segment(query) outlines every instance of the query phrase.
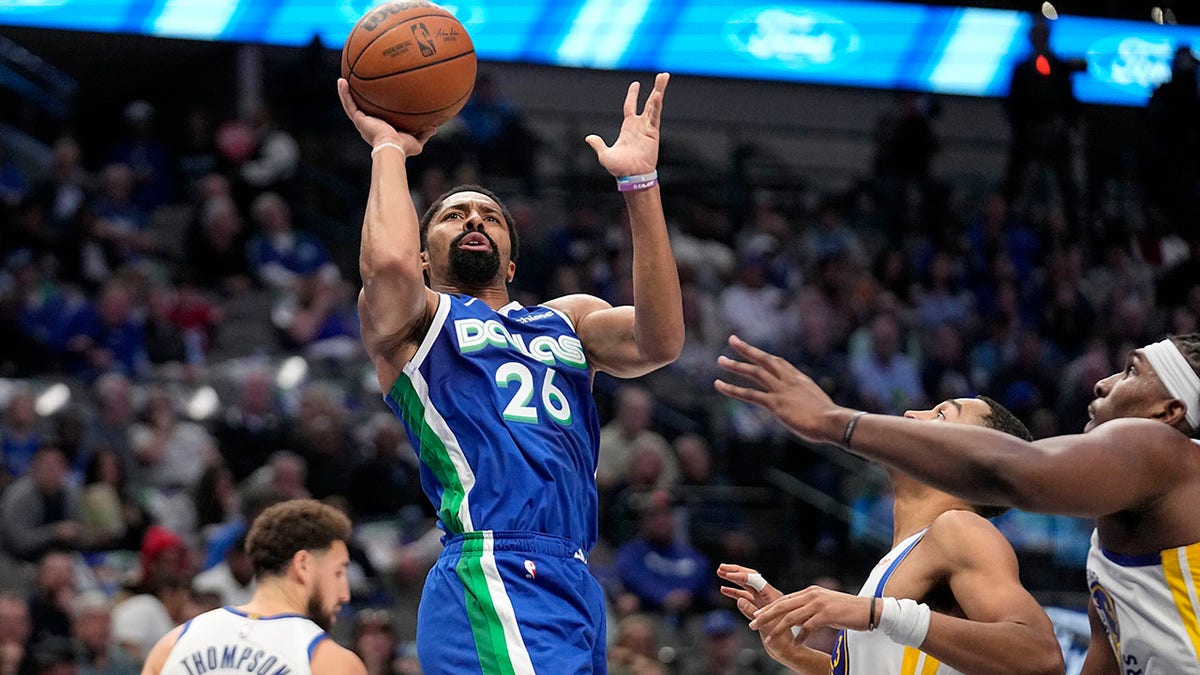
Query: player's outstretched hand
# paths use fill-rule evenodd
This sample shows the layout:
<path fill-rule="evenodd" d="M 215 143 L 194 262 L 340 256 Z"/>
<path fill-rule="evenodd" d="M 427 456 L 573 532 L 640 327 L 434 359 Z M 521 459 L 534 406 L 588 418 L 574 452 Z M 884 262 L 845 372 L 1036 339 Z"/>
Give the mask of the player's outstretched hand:
<path fill-rule="evenodd" d="M 400 146 L 407 158 L 420 153 L 426 141 L 433 136 L 436 130 L 431 130 L 418 136 L 397 130 L 382 119 L 368 115 L 360 110 L 350 94 L 348 81 L 340 77 L 337 82 L 338 95 L 347 116 L 353 123 L 365 142 L 374 148 L 381 143 L 390 142 Z"/>
<path fill-rule="evenodd" d="M 714 382 L 715 389 L 724 395 L 764 407 L 800 436 L 808 440 L 818 442 L 838 440 L 824 437 L 820 433 L 827 415 L 839 409 L 829 396 L 810 378 L 784 359 L 755 347 L 733 334 L 727 342 L 745 361 L 720 355 L 717 363 L 723 368 L 760 387 L 756 388 L 735 385 L 719 379 Z"/>
<path fill-rule="evenodd" d="M 640 84 L 636 81 L 630 84 L 624 103 L 623 111 L 624 117 L 618 137 L 612 146 L 608 146 L 599 135 L 589 135 L 584 139 L 596 153 L 601 165 L 615 177 L 637 176 L 650 173 L 656 170 L 659 149 L 660 125 L 664 93 L 669 80 L 669 73 L 660 73 L 656 76 L 654 87 L 646 101 L 641 113 L 637 112 Z"/>
<path fill-rule="evenodd" d="M 750 620 L 755 618 L 755 611 L 782 597 L 782 592 L 767 582 L 756 570 L 734 564 L 722 563 L 717 569 L 717 576 L 739 587 L 720 586 L 720 593 L 736 601 L 738 609 Z"/>
<path fill-rule="evenodd" d="M 817 586 L 811 586 L 802 590 L 783 596 L 757 611 L 749 627 L 763 633 L 764 643 L 778 642 L 800 644 L 815 629 L 825 627 L 863 631 L 868 629 L 871 599 L 840 592 Z M 876 611 L 881 611 L 881 603 L 877 603 Z"/>

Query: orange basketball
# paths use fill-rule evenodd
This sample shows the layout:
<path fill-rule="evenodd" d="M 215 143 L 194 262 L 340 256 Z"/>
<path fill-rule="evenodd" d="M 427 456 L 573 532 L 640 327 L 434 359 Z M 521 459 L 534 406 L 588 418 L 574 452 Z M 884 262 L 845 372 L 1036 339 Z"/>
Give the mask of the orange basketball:
<path fill-rule="evenodd" d="M 399 130 L 416 134 L 442 124 L 457 114 L 466 103 L 474 85 L 477 65 L 472 41 L 461 23 L 447 10 L 425 0 L 399 0 L 379 5 L 365 14 L 352 29 L 343 48 L 342 75 L 348 82 L 353 99 L 364 113 L 387 121 Z"/>

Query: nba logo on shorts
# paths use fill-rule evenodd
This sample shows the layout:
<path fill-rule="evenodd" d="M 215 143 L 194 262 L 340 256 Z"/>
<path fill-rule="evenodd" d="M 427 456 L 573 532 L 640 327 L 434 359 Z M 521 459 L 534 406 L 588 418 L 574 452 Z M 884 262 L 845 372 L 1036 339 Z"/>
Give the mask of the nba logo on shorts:
<path fill-rule="evenodd" d="M 411 30 L 420 50 L 422 55 L 426 57 L 433 56 L 436 52 L 436 48 L 430 34 L 428 29 L 424 23 L 417 23 L 411 26 Z"/>
<path fill-rule="evenodd" d="M 524 566 L 527 572 L 527 578 L 532 579 L 536 579 L 536 564 L 531 560 L 524 560 Z"/>

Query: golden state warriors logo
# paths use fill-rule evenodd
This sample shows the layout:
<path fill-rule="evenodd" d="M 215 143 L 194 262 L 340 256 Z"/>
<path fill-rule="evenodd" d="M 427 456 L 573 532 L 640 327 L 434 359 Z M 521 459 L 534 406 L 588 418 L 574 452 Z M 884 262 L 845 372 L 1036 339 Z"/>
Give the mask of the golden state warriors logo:
<path fill-rule="evenodd" d="M 845 630 L 840 630 L 837 635 L 836 644 L 831 656 L 831 667 L 830 671 L 831 675 L 847 675 L 849 672 L 849 655 L 848 650 L 847 635 Z"/>
<path fill-rule="evenodd" d="M 1119 626 L 1115 605 L 1110 595 L 1096 579 L 1092 579 L 1089 584 L 1089 589 L 1092 601 L 1096 607 L 1099 618 L 1106 631 L 1115 654 L 1120 655 L 1121 651 Z"/>

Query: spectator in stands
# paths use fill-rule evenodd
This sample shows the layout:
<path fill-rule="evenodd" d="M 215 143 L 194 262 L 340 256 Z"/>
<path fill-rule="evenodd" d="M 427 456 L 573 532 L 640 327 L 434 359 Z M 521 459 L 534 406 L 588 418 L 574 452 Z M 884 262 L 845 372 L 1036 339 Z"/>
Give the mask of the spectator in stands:
<path fill-rule="evenodd" d="M 55 239 L 62 241 L 69 241 L 77 237 L 82 228 L 81 213 L 91 196 L 92 179 L 82 166 L 82 152 L 78 143 L 72 138 L 64 137 L 54 143 L 50 176 L 33 186 L 29 196 L 46 214 Z M 68 275 L 77 270 L 79 262 L 77 252 L 74 258 L 62 260 Z"/>
<path fill-rule="evenodd" d="M 72 675 L 75 671 L 75 664 L 78 658 L 78 651 L 75 644 L 70 638 L 58 636 L 48 636 L 32 644 L 31 656 L 34 668 L 34 672 L 38 675 Z"/>
<path fill-rule="evenodd" d="M 200 569 L 209 569 L 221 562 L 230 548 L 235 545 L 237 539 L 248 531 L 249 523 L 267 508 L 288 498 L 268 485 L 266 486 L 249 486 L 241 501 L 241 513 L 238 517 L 215 530 L 207 538 L 207 543 Z"/>
<path fill-rule="evenodd" d="M 236 482 L 242 481 L 257 468 L 264 465 L 270 456 L 285 447 L 285 434 L 283 422 L 276 408 L 274 384 L 271 373 L 266 367 L 253 367 L 244 372 L 238 386 L 237 400 L 225 410 L 214 431 L 220 451 Z"/>
<path fill-rule="evenodd" d="M 0 332 L 0 366 L 7 375 L 28 376 L 57 370 L 61 363 L 61 354 L 65 346 L 67 323 L 83 302 L 83 298 L 68 292 L 57 281 L 43 273 L 33 252 L 28 249 L 19 249 L 4 256 L 4 268 L 0 272 Z"/>
<path fill-rule="evenodd" d="M 684 433 L 675 439 L 673 446 L 680 465 L 681 477 L 677 492 L 680 501 L 686 508 L 688 538 L 708 559 L 752 559 L 757 548 L 754 538 L 747 533 L 748 520 L 735 489 L 724 475 L 714 469 L 714 458 L 707 439 L 696 433 Z"/>
<path fill-rule="evenodd" d="M 766 664 L 741 661 L 744 631 L 743 622 L 738 620 L 731 611 L 724 609 L 714 609 L 703 615 L 700 628 L 700 648 L 686 655 L 681 675 L 753 675 L 763 672 L 760 668 Z"/>
<path fill-rule="evenodd" d="M 237 296 L 251 286 L 251 270 L 246 254 L 247 235 L 242 217 L 232 197 L 226 194 L 209 197 L 199 207 L 199 219 L 188 233 L 187 260 L 188 272 L 200 286 L 227 296 Z"/>
<path fill-rule="evenodd" d="M 329 278 L 313 275 L 296 278 L 293 287 L 280 297 L 272 312 L 272 320 L 282 335 L 282 341 L 288 348 L 303 348 L 308 356 L 344 358 L 358 354 L 361 341 L 357 312 L 352 300 L 354 296 L 349 285 L 339 278 Z"/>
<path fill-rule="evenodd" d="M 295 138 L 277 124 L 272 112 L 266 104 L 260 104 L 250 117 L 250 123 L 254 146 L 253 155 L 239 166 L 238 176 L 254 195 L 268 190 L 288 194 L 301 162 L 300 148 Z"/>
<path fill-rule="evenodd" d="M 81 522 L 81 511 L 78 489 L 67 481 L 68 466 L 62 451 L 54 445 L 43 445 L 35 453 L 28 474 L 9 486 L 0 497 L 0 531 L 3 535 L 3 544 L 10 554 L 24 561 L 35 560 L 54 547 L 83 547 L 87 545 Z"/>
<path fill-rule="evenodd" d="M 489 73 L 481 73 L 478 77 L 470 99 L 459 114 L 465 125 L 467 145 L 477 159 L 482 173 L 489 175 L 523 178 L 528 192 L 535 193 L 537 185 L 535 181 L 535 160 L 538 143 L 511 102 L 504 96 L 494 78 Z"/>
<path fill-rule="evenodd" d="M 141 374 L 148 366 L 145 338 L 142 327 L 136 318 L 130 290 L 123 281 L 114 280 L 104 286 L 96 303 L 85 307 L 71 320 L 67 341 L 68 361 L 70 373 L 89 381 L 108 371 L 115 370 L 127 375 Z"/>
<path fill-rule="evenodd" d="M 1149 150 L 1146 189 L 1155 204 L 1167 210 L 1174 226 L 1182 226 L 1196 214 L 1197 181 L 1200 177 L 1200 133 L 1195 121 L 1200 118 L 1200 93 L 1197 80 L 1198 65 L 1195 53 L 1190 45 L 1180 45 L 1176 49 L 1172 62 L 1171 78 L 1156 87 L 1149 100 L 1146 112 L 1146 128 L 1149 133 Z"/>
<path fill-rule="evenodd" d="M 880 313 L 870 323 L 870 345 L 868 350 L 852 357 L 850 365 L 857 389 L 858 397 L 869 410 L 891 414 L 899 414 L 908 409 L 920 408 L 927 396 L 922 389 L 916 364 L 901 348 L 901 332 L 899 319 L 890 313 Z"/>
<path fill-rule="evenodd" d="M 219 598 L 220 605 L 239 606 L 248 602 L 254 594 L 256 586 L 252 561 L 245 550 L 246 535 L 242 534 L 227 551 L 222 562 L 196 575 L 191 582 L 192 591 L 198 594 L 215 593 Z"/>
<path fill-rule="evenodd" d="M 126 104 L 122 116 L 124 131 L 108 151 L 107 162 L 124 164 L 130 168 L 132 180 L 132 200 L 144 213 L 150 213 L 156 208 L 169 202 L 174 194 L 173 173 L 173 161 L 165 145 L 156 137 L 154 125 L 155 119 L 155 109 L 149 102 L 139 99 Z"/>
<path fill-rule="evenodd" d="M 218 461 L 207 466 L 193 487 L 191 493 L 195 516 L 195 528 L 202 536 L 234 520 L 239 512 L 240 500 L 232 474 L 222 462 Z"/>
<path fill-rule="evenodd" d="M 268 192 L 257 196 L 251 206 L 251 215 L 260 232 L 249 241 L 248 255 L 254 272 L 261 284 L 272 289 L 285 292 L 296 291 L 302 279 L 316 277 L 326 281 L 336 280 L 341 276 L 322 243 L 310 234 L 296 230 L 293 225 L 291 208 L 279 194 Z"/>
<path fill-rule="evenodd" d="M 38 562 L 34 580 L 34 586 L 28 598 L 28 605 L 32 628 L 31 643 L 36 644 L 48 636 L 71 637 L 71 614 L 76 592 L 73 555 L 64 551 L 51 550 L 44 554 Z"/>
<path fill-rule="evenodd" d="M 869 259 L 859 235 L 847 225 L 843 206 L 836 198 L 825 198 L 817 209 L 815 227 L 805 228 L 800 247 L 802 258 L 806 267 L 812 269 L 823 261 L 840 260 L 851 267 L 862 267 L 868 264 Z"/>
<path fill-rule="evenodd" d="M 352 635 L 352 649 L 363 659 L 368 675 L 392 675 L 397 672 L 392 663 L 396 656 L 397 638 L 390 614 L 385 610 L 367 608 L 359 611 L 354 620 Z"/>
<path fill-rule="evenodd" d="M 127 263 L 141 258 L 153 252 L 157 246 L 156 236 L 149 226 L 149 216 L 133 202 L 134 178 L 133 171 L 127 164 L 108 164 L 101 172 L 100 191 L 88 210 L 86 239 L 83 244 L 84 262 L 84 275 L 96 285 L 105 282 L 115 270 Z"/>
<path fill-rule="evenodd" d="M 608 652 L 608 667 L 610 675 L 668 675 L 669 671 L 667 667 L 660 659 L 661 642 L 658 627 L 653 619 L 644 614 L 632 614 L 622 617 L 616 627 L 616 637 Z"/>
<path fill-rule="evenodd" d="M 970 396 L 976 389 L 972 382 L 970 365 L 965 349 L 963 332 L 951 324 L 939 324 L 927 333 L 926 357 L 921 369 L 921 378 L 922 388 L 931 399 L 946 400 Z"/>
<path fill-rule="evenodd" d="M 98 549 L 132 550 L 139 546 L 146 523 L 146 515 L 128 490 L 125 468 L 117 452 L 107 447 L 102 447 L 92 454 L 87 462 L 81 496 L 82 510 L 82 522 L 86 535 Z"/>
<path fill-rule="evenodd" d="M 206 466 L 214 462 L 218 456 L 214 440 L 202 425 L 181 418 L 170 394 L 164 389 L 156 387 L 148 389 L 141 419 L 130 431 L 136 459 L 135 481 L 138 485 L 152 487 L 163 492 L 189 488 L 195 484 Z"/>
<path fill-rule="evenodd" d="M 156 283 L 150 289 L 143 328 L 147 346 L 147 357 L 150 363 L 157 365 L 172 363 L 182 364 L 189 361 L 189 351 L 184 332 L 171 318 L 176 302 L 176 290 L 167 283 Z"/>
<path fill-rule="evenodd" d="M 719 292 L 716 298 L 718 314 L 727 330 L 739 334 L 744 331 L 754 334 L 761 341 L 781 349 L 795 329 L 795 318 L 787 309 L 787 294 L 779 287 L 768 282 L 767 260 L 760 253 L 743 253 L 740 257 L 733 283 Z"/>
<path fill-rule="evenodd" d="M 970 294 L 961 284 L 961 271 L 956 268 L 954 255 L 947 251 L 936 251 L 929 258 L 923 277 L 913 290 L 913 300 L 916 318 L 921 326 L 928 328 L 942 324 L 950 324 L 961 329 L 970 328 L 974 321 L 974 301 Z"/>
<path fill-rule="evenodd" d="M 883 211 L 900 230 L 893 233 L 894 237 L 919 224 L 931 186 L 930 167 L 940 145 L 931 122 L 941 109 L 937 102 L 929 96 L 913 91 L 898 91 L 893 94 L 892 107 L 881 116 L 876 123 L 874 135 L 875 147 L 873 166 L 876 193 Z"/>
<path fill-rule="evenodd" d="M 0 212 L 6 212 L 22 202 L 30 187 L 28 179 L 24 172 L 17 163 L 13 161 L 8 148 L 5 144 L 0 143 Z M 4 219 L 0 217 L 0 223 Z"/>
<path fill-rule="evenodd" d="M 662 463 L 662 485 L 669 485 L 678 481 L 678 464 L 666 439 L 651 428 L 655 403 L 653 396 L 647 388 L 633 384 L 625 384 L 616 392 L 614 418 L 600 430 L 598 467 L 596 473 L 597 484 L 602 491 L 611 489 L 618 484 L 628 480 L 627 472 L 632 458 L 638 448 L 648 448 L 658 455 Z"/>
<path fill-rule="evenodd" d="M 34 454 L 46 439 L 36 410 L 34 393 L 27 387 L 19 387 L 11 395 L 4 410 L 3 422 L 0 426 L 0 457 L 3 461 L 3 465 L 0 469 L 0 486 L 23 476 L 27 473 Z"/>
<path fill-rule="evenodd" d="M 655 612 L 675 621 L 690 613 L 709 607 L 713 590 L 709 561 L 695 548 L 678 537 L 675 530 L 670 495 L 663 490 L 648 499 L 642 514 L 638 536 L 618 548 L 614 559 L 615 571 L 621 587 L 616 591 L 614 604 L 620 614 L 626 614 L 636 611 Z"/>
<path fill-rule="evenodd" d="M 1072 72 L 1086 69 L 1086 62 L 1060 59 L 1050 47 L 1050 23 L 1038 17 L 1034 21 L 1028 36 L 1034 52 L 1017 64 L 1012 73 L 1010 87 L 1006 100 L 1006 109 L 1011 129 L 1008 162 L 1005 180 L 1005 193 L 1011 203 L 1025 192 L 1026 172 L 1038 161 L 1055 174 L 1066 218 L 1071 227 L 1078 227 L 1078 192 L 1074 178 L 1072 162 L 1071 132 L 1079 116 L 1080 108 L 1073 91 Z"/>
<path fill-rule="evenodd" d="M 78 645 L 79 650 L 77 663 L 78 675 L 136 675 L 138 671 L 133 662 L 125 652 L 116 648 L 112 641 L 112 602 L 99 592 L 92 591 L 77 595 L 73 604 L 73 613 L 72 634 Z"/>
<path fill-rule="evenodd" d="M 307 465 L 306 487 L 314 498 L 321 499 L 333 495 L 344 495 L 351 475 L 361 460 L 349 431 L 349 411 L 339 396 L 331 387 L 321 384 L 314 384 L 305 389 L 301 396 L 299 415 L 293 427 L 294 435 L 291 445 L 304 459 Z"/>
<path fill-rule="evenodd" d="M 0 598 L 0 675 L 25 675 L 33 672 L 33 663 L 28 649 L 32 630 L 28 606 L 24 598 L 12 593 L 1 593 Z"/>
<path fill-rule="evenodd" d="M 109 372 L 99 377 L 91 388 L 96 405 L 96 415 L 87 426 L 81 445 L 81 455 L 90 456 L 106 449 L 115 452 L 120 460 L 122 476 L 128 478 L 134 467 L 134 453 L 129 431 L 135 420 L 132 383 L 127 376 L 118 372 Z"/>
<path fill-rule="evenodd" d="M 155 643 L 177 624 L 187 620 L 192 609 L 189 583 L 194 571 L 188 548 L 181 537 L 158 525 L 148 528 L 139 553 L 139 579 L 134 594 L 118 603 L 112 610 L 113 641 L 127 653 L 139 666 Z"/>
<path fill-rule="evenodd" d="M 351 475 L 346 496 L 352 507 L 356 519 L 395 516 L 404 506 L 415 505 L 422 512 L 429 512 L 428 501 L 422 493 L 418 468 L 414 463 L 415 456 L 401 424 L 394 415 L 379 412 L 368 420 L 364 455 L 368 458 Z"/>

